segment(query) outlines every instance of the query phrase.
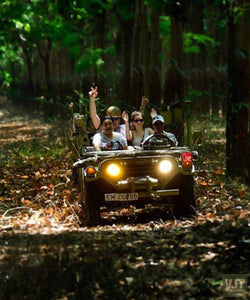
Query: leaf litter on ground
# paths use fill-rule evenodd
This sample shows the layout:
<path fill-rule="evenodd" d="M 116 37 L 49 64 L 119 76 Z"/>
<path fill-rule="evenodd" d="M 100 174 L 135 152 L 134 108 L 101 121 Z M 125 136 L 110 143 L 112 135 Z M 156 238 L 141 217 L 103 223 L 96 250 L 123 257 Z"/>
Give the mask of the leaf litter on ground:
<path fill-rule="evenodd" d="M 197 199 L 197 216 L 191 219 L 175 220 L 164 212 L 150 208 L 137 209 L 133 206 L 110 212 L 103 208 L 102 213 L 103 224 L 90 228 L 84 226 L 84 216 L 79 217 L 82 210 L 79 190 L 72 173 L 72 158 L 66 146 L 67 137 L 50 125 L 36 119 L 25 120 L 19 117 L 17 122 L 10 120 L 0 120 L 0 159 L 1 163 L 0 178 L 0 274 L 1 281 L 0 290 L 1 300 L 6 298 L 11 288 L 13 298 L 44 296 L 55 299 L 72 299 L 83 296 L 87 299 L 123 299 L 176 298 L 204 298 L 223 297 L 223 288 L 222 279 L 224 274 L 248 274 L 247 250 L 249 246 L 249 187 L 239 180 L 229 181 L 225 176 L 225 161 L 219 161 L 215 145 L 202 145 L 199 150 L 204 161 L 205 168 L 198 168 L 195 176 Z M 206 162 L 206 148 L 213 149 Z M 48 290 L 48 279 L 52 288 Z M 223 160 L 225 155 L 218 156 Z"/>

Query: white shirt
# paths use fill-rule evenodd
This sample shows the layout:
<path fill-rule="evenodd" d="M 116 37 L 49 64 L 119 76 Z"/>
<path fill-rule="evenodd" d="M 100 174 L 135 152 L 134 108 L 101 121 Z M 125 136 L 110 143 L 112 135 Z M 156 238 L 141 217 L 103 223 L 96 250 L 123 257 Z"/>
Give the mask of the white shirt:
<path fill-rule="evenodd" d="M 134 130 L 132 130 L 132 135 L 133 137 L 131 142 L 133 146 L 140 146 L 141 143 L 151 134 L 150 131 L 152 132 L 152 129 L 148 127 L 144 129 L 144 133 L 142 137 L 138 136 L 137 132 Z"/>
<path fill-rule="evenodd" d="M 94 147 L 99 147 L 97 146 L 101 145 L 101 150 L 119 150 L 121 145 L 123 149 L 123 147 L 127 147 L 127 141 L 125 137 L 120 133 L 116 132 L 113 132 L 113 137 L 111 138 L 107 137 L 103 132 L 99 132 L 101 133 L 96 133 L 93 138 L 93 143 Z"/>
<path fill-rule="evenodd" d="M 125 124 L 120 124 L 122 125 L 119 125 L 117 129 L 114 129 L 114 133 L 115 132 L 121 133 L 126 139 L 126 129 Z M 101 126 L 96 130 L 98 133 L 102 132 L 102 126 Z"/>

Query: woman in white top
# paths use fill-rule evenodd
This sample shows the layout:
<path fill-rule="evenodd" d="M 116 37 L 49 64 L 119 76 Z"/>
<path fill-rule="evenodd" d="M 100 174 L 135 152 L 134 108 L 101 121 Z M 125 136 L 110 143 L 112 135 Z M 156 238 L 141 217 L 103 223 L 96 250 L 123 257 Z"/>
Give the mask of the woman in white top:
<path fill-rule="evenodd" d="M 141 144 L 145 139 L 145 138 L 154 133 L 153 129 L 149 128 L 149 127 L 144 129 L 144 121 L 142 113 L 138 111 L 134 111 L 131 115 L 131 128 L 130 130 L 129 122 L 129 118 L 127 113 L 123 111 L 122 117 L 125 123 L 126 129 L 126 137 L 128 141 L 130 141 L 133 146 L 140 146 Z"/>

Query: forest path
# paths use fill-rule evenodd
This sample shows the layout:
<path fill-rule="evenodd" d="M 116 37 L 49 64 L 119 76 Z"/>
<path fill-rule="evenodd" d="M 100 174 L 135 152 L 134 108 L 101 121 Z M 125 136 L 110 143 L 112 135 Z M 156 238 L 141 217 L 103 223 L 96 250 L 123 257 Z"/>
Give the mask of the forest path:
<path fill-rule="evenodd" d="M 223 275 L 228 274 L 247 274 L 248 270 L 247 261 L 248 231 L 248 196 L 246 187 L 238 182 L 228 184 L 221 169 L 217 168 L 213 171 L 204 170 L 196 174 L 198 211 L 196 218 L 183 220 L 172 220 L 153 211 L 137 211 L 133 209 L 124 209 L 111 214 L 104 214 L 104 225 L 90 228 L 79 226 L 78 217 L 80 197 L 79 192 L 72 179 L 71 167 L 72 161 L 65 145 L 65 136 L 59 136 L 55 127 L 16 109 L 9 102 L 0 103 L 0 265 L 0 299 L 39 299 L 43 297 L 47 299 L 129 299 L 168 298 L 172 299 L 203 298 L 212 298 L 223 299 Z"/>
<path fill-rule="evenodd" d="M 21 143 L 25 143 L 33 139 L 45 140 L 46 138 L 45 132 L 50 130 L 51 126 L 44 123 L 36 117 L 32 117 L 22 109 L 19 108 L 12 105 L 11 101 L 10 101 L 3 97 L 0 97 L 0 144 L 3 146 L 10 147 L 14 144 L 20 143 L 20 147 L 22 146 Z"/>

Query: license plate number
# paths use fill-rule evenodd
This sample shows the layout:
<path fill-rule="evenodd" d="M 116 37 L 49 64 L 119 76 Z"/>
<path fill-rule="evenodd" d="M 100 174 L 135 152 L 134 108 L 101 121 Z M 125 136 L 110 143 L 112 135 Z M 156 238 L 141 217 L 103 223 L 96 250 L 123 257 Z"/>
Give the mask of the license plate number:
<path fill-rule="evenodd" d="M 105 194 L 105 201 L 131 201 L 138 200 L 138 193 L 112 193 L 108 194 Z"/>

